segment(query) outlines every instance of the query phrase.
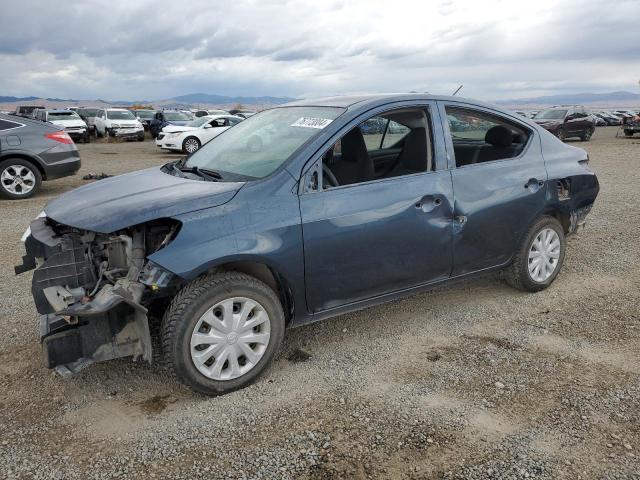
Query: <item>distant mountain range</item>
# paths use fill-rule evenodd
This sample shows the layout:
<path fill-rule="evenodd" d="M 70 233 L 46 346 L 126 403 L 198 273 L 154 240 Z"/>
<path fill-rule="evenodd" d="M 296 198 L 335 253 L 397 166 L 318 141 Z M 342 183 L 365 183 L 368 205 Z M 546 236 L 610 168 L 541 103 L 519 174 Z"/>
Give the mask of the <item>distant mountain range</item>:
<path fill-rule="evenodd" d="M 264 108 L 289 102 L 296 99 L 289 97 L 257 96 L 259 97 L 229 96 L 201 93 L 194 93 L 161 100 L 143 100 L 129 101 L 97 99 L 93 100 L 85 100 L 53 98 L 0 96 L 0 108 L 11 110 L 18 104 L 25 103 L 31 103 L 53 108 L 57 107 L 74 106 L 100 107 L 111 106 L 127 106 L 135 104 L 152 105 L 159 108 L 217 107 L 230 108 L 240 103 L 244 108 Z M 495 102 L 512 108 L 535 107 L 568 104 L 577 104 L 612 108 L 617 106 L 626 108 L 640 106 L 640 94 L 624 91 L 605 93 L 588 93 L 564 94 L 513 99 Z"/>
<path fill-rule="evenodd" d="M 0 107 L 8 108 L 13 107 L 17 104 L 26 102 L 54 107 L 61 103 L 65 106 L 74 106 L 79 105 L 96 107 L 113 105 L 126 106 L 137 104 L 148 105 L 154 105 L 158 107 L 182 107 L 201 106 L 205 107 L 214 106 L 225 106 L 230 108 L 238 104 L 248 108 L 266 107 L 285 103 L 295 100 L 294 98 L 284 97 L 263 96 L 259 97 L 228 96 L 200 93 L 194 93 L 160 100 L 138 100 L 132 101 L 99 99 L 91 100 L 48 98 L 43 98 L 32 96 L 23 97 L 7 96 L 0 96 Z"/>
<path fill-rule="evenodd" d="M 636 94 L 628 91 L 618 91 L 606 93 L 588 93 L 566 94 L 534 97 L 506 100 L 497 102 L 497 103 L 510 106 L 543 105 L 569 105 L 576 104 L 581 105 L 618 106 L 622 107 L 640 105 L 640 94 Z"/>

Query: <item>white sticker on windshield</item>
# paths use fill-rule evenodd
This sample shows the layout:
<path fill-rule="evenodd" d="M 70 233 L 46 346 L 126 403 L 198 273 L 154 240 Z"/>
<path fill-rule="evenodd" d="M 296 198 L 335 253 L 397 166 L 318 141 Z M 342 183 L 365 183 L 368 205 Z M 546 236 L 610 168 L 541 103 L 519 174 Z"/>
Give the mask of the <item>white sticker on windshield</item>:
<path fill-rule="evenodd" d="M 305 117 L 301 117 L 292 124 L 290 125 L 293 127 L 301 127 L 308 128 L 323 129 L 333 121 L 330 119 L 319 118 Z"/>

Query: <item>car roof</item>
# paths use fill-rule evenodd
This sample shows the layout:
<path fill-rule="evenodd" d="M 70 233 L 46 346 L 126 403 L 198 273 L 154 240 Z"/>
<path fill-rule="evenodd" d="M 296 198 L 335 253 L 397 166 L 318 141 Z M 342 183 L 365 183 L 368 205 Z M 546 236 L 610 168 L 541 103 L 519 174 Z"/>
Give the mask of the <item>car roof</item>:
<path fill-rule="evenodd" d="M 281 105 L 277 107 L 302 106 L 337 107 L 348 108 L 355 106 L 369 106 L 373 107 L 387 103 L 403 101 L 445 101 L 466 102 L 481 106 L 495 108 L 495 105 L 490 105 L 476 100 L 455 96 L 434 95 L 426 93 L 388 93 L 384 94 L 377 94 L 355 95 L 325 97 L 323 98 L 298 100 Z"/>
<path fill-rule="evenodd" d="M 48 113 L 75 113 L 73 110 L 63 109 L 43 109 Z"/>

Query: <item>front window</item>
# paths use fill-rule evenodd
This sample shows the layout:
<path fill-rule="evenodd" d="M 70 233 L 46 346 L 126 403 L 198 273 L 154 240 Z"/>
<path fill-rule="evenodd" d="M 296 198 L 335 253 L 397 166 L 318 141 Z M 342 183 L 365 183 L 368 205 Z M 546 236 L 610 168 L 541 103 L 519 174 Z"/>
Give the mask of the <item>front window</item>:
<path fill-rule="evenodd" d="M 567 110 L 546 110 L 540 112 L 535 115 L 534 119 L 552 119 L 556 120 L 558 119 L 562 119 L 567 115 Z"/>
<path fill-rule="evenodd" d="M 135 120 L 135 116 L 129 111 L 109 110 L 107 112 L 107 117 L 108 119 L 117 120 Z"/>
<path fill-rule="evenodd" d="M 48 116 L 48 121 L 63 120 L 73 120 L 80 119 L 79 115 L 76 113 L 72 111 L 67 111 L 69 112 L 61 112 L 49 113 Z"/>
<path fill-rule="evenodd" d="M 191 117 L 184 113 L 180 112 L 164 112 L 165 119 L 168 121 L 187 121 L 191 120 Z"/>
<path fill-rule="evenodd" d="M 222 174 L 226 172 L 240 176 L 255 179 L 268 176 L 285 162 L 297 149 L 317 135 L 343 112 L 343 108 L 325 107 L 283 107 L 264 111 L 240 123 L 216 137 L 195 153 L 187 161 L 185 166 L 213 170 Z"/>

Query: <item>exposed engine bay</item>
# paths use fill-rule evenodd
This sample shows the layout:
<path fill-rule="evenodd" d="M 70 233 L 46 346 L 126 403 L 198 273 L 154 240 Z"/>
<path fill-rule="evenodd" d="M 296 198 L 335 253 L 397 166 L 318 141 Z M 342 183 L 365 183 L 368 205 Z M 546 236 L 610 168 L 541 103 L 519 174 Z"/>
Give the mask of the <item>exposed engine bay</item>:
<path fill-rule="evenodd" d="M 175 276 L 152 263 L 145 257 L 165 247 L 174 238 L 180 226 L 179 222 L 168 219 L 158 220 L 109 234 L 90 232 L 59 224 L 45 217 L 39 217 L 31 223 L 25 242 L 26 254 L 23 258 L 23 264 L 14 268 L 17 274 L 35 268 L 32 283 L 32 293 L 40 318 L 40 333 L 47 366 L 65 374 L 72 373 L 92 363 L 127 356 L 152 362 L 151 339 L 147 314 L 149 303 L 166 294 Z"/>

